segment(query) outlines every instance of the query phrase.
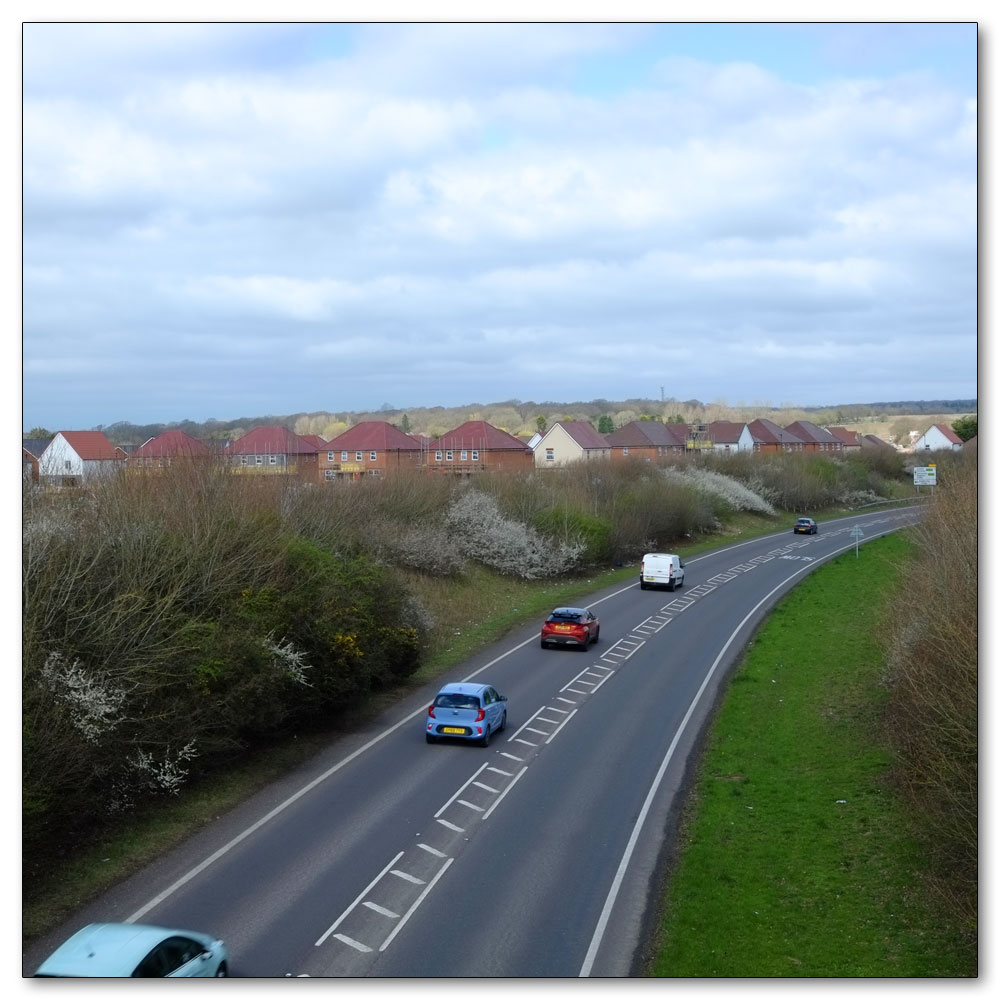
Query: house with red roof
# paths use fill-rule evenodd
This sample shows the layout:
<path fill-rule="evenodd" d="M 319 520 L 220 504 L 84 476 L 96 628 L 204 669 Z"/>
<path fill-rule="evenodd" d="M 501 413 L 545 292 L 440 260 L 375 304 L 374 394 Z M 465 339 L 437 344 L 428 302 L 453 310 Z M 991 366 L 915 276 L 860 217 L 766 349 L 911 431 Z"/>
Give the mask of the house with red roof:
<path fill-rule="evenodd" d="M 534 464 L 536 468 L 553 468 L 576 462 L 611 458 L 612 448 L 607 438 L 596 430 L 588 421 L 559 421 L 546 431 L 534 448 Z"/>
<path fill-rule="evenodd" d="M 324 445 L 319 454 L 319 477 L 325 482 L 397 473 L 401 470 L 415 470 L 420 468 L 423 449 L 420 442 L 386 421 L 361 421 Z"/>
<path fill-rule="evenodd" d="M 726 452 L 749 451 L 754 450 L 754 440 L 747 424 L 730 421 L 718 420 L 710 423 L 708 433 L 714 451 Z"/>
<path fill-rule="evenodd" d="M 194 460 L 211 458 L 215 453 L 208 445 L 179 429 L 171 429 L 149 439 L 131 453 L 128 460 L 128 471 L 160 469 L 172 466 L 176 462 L 188 462 Z"/>
<path fill-rule="evenodd" d="M 787 425 L 785 430 L 793 434 L 804 442 L 805 450 L 816 452 L 842 452 L 842 442 L 830 432 L 807 420 L 800 420 Z"/>
<path fill-rule="evenodd" d="M 859 432 L 850 430 L 844 427 L 832 426 L 824 428 L 836 438 L 841 441 L 843 452 L 853 452 L 859 450 L 862 446 L 861 436 Z"/>
<path fill-rule="evenodd" d="M 124 467 L 124 457 L 100 431 L 61 431 L 56 433 L 39 458 L 39 481 L 48 485 L 67 486 L 78 486 L 119 472 Z"/>
<path fill-rule="evenodd" d="M 289 429 L 280 425 L 270 425 L 255 428 L 230 444 L 226 452 L 237 471 L 256 474 L 272 474 L 295 476 L 303 481 L 316 482 L 318 475 L 318 447 L 306 441 Z"/>
<path fill-rule="evenodd" d="M 610 458 L 615 461 L 629 459 L 648 462 L 658 460 L 671 455 L 679 455 L 685 453 L 687 433 L 686 425 L 678 424 L 666 424 L 658 420 L 636 420 L 624 425 L 620 428 L 604 436 L 610 450 Z"/>
<path fill-rule="evenodd" d="M 934 424 L 921 436 L 915 441 L 912 449 L 914 453 L 938 450 L 961 450 L 963 442 L 951 427 L 941 424 Z"/>
<path fill-rule="evenodd" d="M 447 473 L 467 475 L 485 471 L 517 471 L 533 469 L 534 461 L 532 451 L 525 443 L 512 435 L 484 421 L 468 421 L 432 441 L 424 453 L 423 463 L 425 468 L 432 473 Z"/>
<path fill-rule="evenodd" d="M 760 418 L 747 425 L 753 440 L 753 450 L 757 452 L 804 451 L 805 443 L 792 432 L 786 430 L 766 418 Z"/>

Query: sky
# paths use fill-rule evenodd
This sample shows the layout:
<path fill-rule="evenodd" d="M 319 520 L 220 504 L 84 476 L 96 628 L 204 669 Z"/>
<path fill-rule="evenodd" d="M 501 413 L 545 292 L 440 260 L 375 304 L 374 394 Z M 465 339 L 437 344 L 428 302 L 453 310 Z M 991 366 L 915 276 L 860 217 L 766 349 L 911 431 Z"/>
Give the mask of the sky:
<path fill-rule="evenodd" d="M 626 23 L 25 23 L 22 29 L 22 428 L 85 429 L 102 425 L 476 404 L 640 398 L 803 406 L 977 397 L 977 27 L 975 23 Z"/>

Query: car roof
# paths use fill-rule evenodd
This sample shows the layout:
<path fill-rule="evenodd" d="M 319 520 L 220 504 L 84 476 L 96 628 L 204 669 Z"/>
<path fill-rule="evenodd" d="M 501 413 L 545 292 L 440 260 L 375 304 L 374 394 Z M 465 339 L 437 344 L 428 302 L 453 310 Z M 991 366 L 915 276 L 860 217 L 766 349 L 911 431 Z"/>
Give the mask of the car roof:
<path fill-rule="evenodd" d="M 482 684 L 474 684 L 461 682 L 447 683 L 439 690 L 438 694 L 451 693 L 479 694 L 484 690 L 492 685 Z"/>
<path fill-rule="evenodd" d="M 191 931 L 175 930 L 156 926 L 125 923 L 95 923 L 84 926 L 52 953 L 38 969 L 37 975 L 62 976 L 119 976 L 131 972 L 156 944 L 165 939 L 176 935 L 189 937 L 204 944 L 208 939 L 206 935 Z"/>

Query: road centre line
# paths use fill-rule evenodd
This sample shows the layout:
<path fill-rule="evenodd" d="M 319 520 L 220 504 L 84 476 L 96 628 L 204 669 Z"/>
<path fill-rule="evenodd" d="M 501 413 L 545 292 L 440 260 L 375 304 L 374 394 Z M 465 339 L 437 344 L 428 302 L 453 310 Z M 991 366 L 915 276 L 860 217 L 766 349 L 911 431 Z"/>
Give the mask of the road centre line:
<path fill-rule="evenodd" d="M 483 822 L 488 818 L 497 807 L 503 799 L 527 770 L 527 765 L 517 773 L 513 779 L 501 793 L 495 801 L 486 811 L 482 817 Z"/>
<path fill-rule="evenodd" d="M 472 782 L 485 770 L 488 764 L 484 763 L 454 794 L 434 815 L 435 820 L 441 816 L 446 810 L 464 790 Z"/>
<path fill-rule="evenodd" d="M 395 927 L 379 948 L 380 952 L 385 950 L 404 925 L 433 888 L 434 886 L 447 870 L 455 859 L 450 857 L 435 876 L 426 886 L 411 908 L 406 913 Z"/>
<path fill-rule="evenodd" d="M 552 733 L 545 742 L 549 744 L 561 730 L 570 720 L 576 713 L 575 711 L 569 715 Z"/>
<path fill-rule="evenodd" d="M 320 946 L 328 937 L 342 922 L 345 918 L 363 899 L 370 891 L 385 875 L 396 863 L 403 855 L 405 851 L 400 851 L 370 883 L 366 887 L 355 899 L 350 905 L 322 936 L 315 942 L 315 946 Z"/>

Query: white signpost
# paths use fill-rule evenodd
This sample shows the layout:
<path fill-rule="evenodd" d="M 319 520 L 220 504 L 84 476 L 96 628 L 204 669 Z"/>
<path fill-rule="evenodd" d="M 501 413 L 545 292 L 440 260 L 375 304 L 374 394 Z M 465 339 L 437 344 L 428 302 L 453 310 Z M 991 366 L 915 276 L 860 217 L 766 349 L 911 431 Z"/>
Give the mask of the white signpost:
<path fill-rule="evenodd" d="M 914 467 L 913 472 L 913 481 L 915 486 L 928 485 L 932 487 L 936 485 L 936 465 L 931 465 L 926 467 Z"/>
<path fill-rule="evenodd" d="M 859 541 L 861 537 L 864 537 L 863 529 L 859 526 L 854 526 L 849 534 L 855 539 L 856 553 L 856 560 L 858 557 L 858 553 Z"/>

